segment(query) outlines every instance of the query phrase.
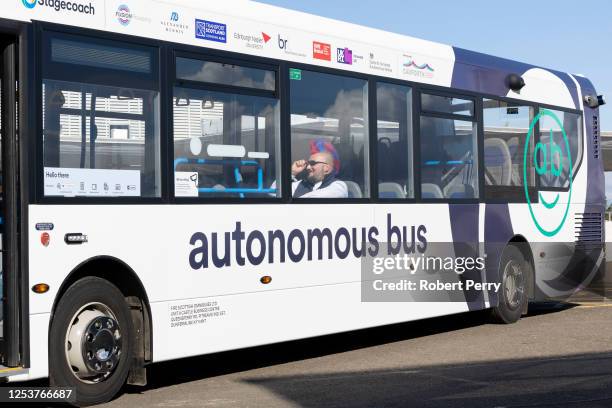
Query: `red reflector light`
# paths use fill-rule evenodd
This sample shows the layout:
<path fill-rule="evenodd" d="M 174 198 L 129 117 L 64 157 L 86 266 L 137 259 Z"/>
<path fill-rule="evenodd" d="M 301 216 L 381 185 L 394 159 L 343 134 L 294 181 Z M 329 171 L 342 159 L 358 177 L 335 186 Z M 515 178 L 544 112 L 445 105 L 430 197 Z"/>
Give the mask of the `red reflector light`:
<path fill-rule="evenodd" d="M 50 241 L 50 234 L 47 232 L 45 232 L 41 234 L 41 238 L 40 238 L 42 245 L 46 247 L 49 245 Z"/>

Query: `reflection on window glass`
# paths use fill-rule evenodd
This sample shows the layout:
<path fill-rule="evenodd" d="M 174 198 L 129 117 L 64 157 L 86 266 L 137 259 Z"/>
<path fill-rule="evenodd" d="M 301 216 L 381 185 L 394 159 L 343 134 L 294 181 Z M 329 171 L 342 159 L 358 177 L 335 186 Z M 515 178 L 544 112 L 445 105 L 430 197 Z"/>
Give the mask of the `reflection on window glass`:
<path fill-rule="evenodd" d="M 280 160 L 279 101 L 275 98 L 206 91 L 177 87 L 174 90 L 173 106 L 174 116 L 174 147 L 175 193 L 176 197 L 237 197 L 268 198 L 272 196 L 280 196 L 280 187 L 276 182 L 276 169 Z"/>
<path fill-rule="evenodd" d="M 570 161 L 569 156 L 571 160 L 572 174 L 576 171 L 582 158 L 582 121 L 580 115 L 566 112 L 540 108 L 542 114 L 539 121 L 540 131 L 540 140 L 535 149 L 536 159 L 536 169 L 539 179 L 541 188 L 569 188 Z M 563 129 L 567 137 L 567 144 L 562 130 Z"/>
<path fill-rule="evenodd" d="M 525 143 L 530 125 L 533 119 L 533 108 L 500 101 L 486 99 L 483 101 L 484 127 L 485 137 L 484 141 L 485 181 L 485 193 L 487 198 L 509 198 L 521 200 L 525 198 L 523 166 L 525 151 Z M 534 136 L 530 140 L 530 145 L 527 150 L 527 180 L 528 186 L 534 186 L 535 180 L 533 165 Z"/>
<path fill-rule="evenodd" d="M 426 111 L 458 115 L 473 116 L 474 114 L 474 102 L 470 100 L 452 97 L 441 96 L 423 93 L 421 96 L 421 110 Z"/>
<path fill-rule="evenodd" d="M 413 170 L 412 161 L 412 91 L 409 87 L 380 83 L 377 86 L 377 133 L 378 137 L 377 158 L 379 197 L 384 199 L 414 197 L 412 179 Z"/>
<path fill-rule="evenodd" d="M 292 70 L 293 74 L 290 81 L 291 131 L 291 160 L 294 165 L 291 170 L 295 180 L 292 187 L 294 197 L 349 198 L 369 197 L 368 178 L 368 161 L 367 81 L 353 78 L 301 70 L 300 75 L 295 74 L 296 70 Z M 312 165 L 303 165 L 310 160 Z"/>
<path fill-rule="evenodd" d="M 266 70 L 223 63 L 183 58 L 180 57 L 176 59 L 176 74 L 178 79 L 189 80 L 194 81 L 253 88 L 272 91 L 275 91 L 275 72 L 270 70 Z"/>
<path fill-rule="evenodd" d="M 134 89 L 52 80 L 43 81 L 43 139 L 45 196 L 93 196 L 98 197 L 127 196 L 159 197 L 161 193 L 160 172 L 159 103 L 157 91 Z"/>
<path fill-rule="evenodd" d="M 476 124 L 472 122 L 422 116 L 420 120 L 421 142 L 421 182 L 422 198 L 448 198 L 453 199 L 474 198 L 478 197 Z"/>

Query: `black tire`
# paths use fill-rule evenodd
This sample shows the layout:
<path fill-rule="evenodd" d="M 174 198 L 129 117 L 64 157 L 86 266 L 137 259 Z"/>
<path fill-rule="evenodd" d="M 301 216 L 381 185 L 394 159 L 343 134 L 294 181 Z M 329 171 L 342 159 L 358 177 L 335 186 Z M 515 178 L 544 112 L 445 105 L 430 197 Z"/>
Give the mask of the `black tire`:
<path fill-rule="evenodd" d="M 76 391 L 76 406 L 87 406 L 106 402 L 112 399 L 119 391 L 125 383 L 132 359 L 133 327 L 128 306 L 121 291 L 115 286 L 106 280 L 96 277 L 85 277 L 73 283 L 63 295 L 56 308 L 51 325 L 49 340 L 49 374 L 51 386 L 64 387 L 74 387 Z M 108 370 L 107 374 L 99 374 L 95 377 L 80 380 L 70 364 L 67 350 L 72 348 L 72 342 L 68 345 L 69 337 L 69 329 L 81 320 L 86 324 L 87 318 L 75 319 L 77 315 L 84 316 L 82 311 L 85 305 L 93 305 L 84 309 L 96 311 L 98 307 L 104 310 L 101 305 L 106 306 L 112 315 L 118 327 L 113 327 L 114 331 L 108 333 L 116 334 L 118 330 L 120 341 L 116 354 L 113 347 L 113 353 L 116 358 L 112 370 Z M 82 343 L 78 350 L 86 349 L 87 343 Z M 91 328 L 96 319 L 89 321 Z"/>
<path fill-rule="evenodd" d="M 531 266 L 517 246 L 513 245 L 508 245 L 503 252 L 500 264 L 500 270 L 501 284 L 498 295 L 498 305 L 492 309 L 491 314 L 494 322 L 507 324 L 515 322 L 519 320 L 523 312 L 527 308 L 528 296 L 527 290 L 531 272 Z"/>

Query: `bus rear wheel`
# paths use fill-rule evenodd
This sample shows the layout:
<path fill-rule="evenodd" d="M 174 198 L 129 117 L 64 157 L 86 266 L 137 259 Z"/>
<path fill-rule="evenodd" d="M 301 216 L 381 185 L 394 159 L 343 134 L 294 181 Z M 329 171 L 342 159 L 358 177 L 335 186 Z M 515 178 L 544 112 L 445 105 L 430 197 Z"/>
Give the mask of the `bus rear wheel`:
<path fill-rule="evenodd" d="M 498 305 L 492 309 L 492 318 L 495 322 L 502 323 L 513 323 L 519 320 L 528 301 L 527 284 L 531 270 L 530 265 L 518 247 L 514 245 L 508 245 L 503 252 L 500 265 L 501 279 L 501 286 L 498 295 Z"/>
<path fill-rule="evenodd" d="M 72 284 L 59 301 L 52 320 L 49 341 L 49 365 L 50 385 L 60 387 L 74 387 L 76 392 L 76 405 L 85 406 L 106 402 L 114 397 L 125 383 L 130 367 L 132 351 L 133 327 L 128 306 L 121 291 L 108 281 L 95 277 L 86 277 Z"/>

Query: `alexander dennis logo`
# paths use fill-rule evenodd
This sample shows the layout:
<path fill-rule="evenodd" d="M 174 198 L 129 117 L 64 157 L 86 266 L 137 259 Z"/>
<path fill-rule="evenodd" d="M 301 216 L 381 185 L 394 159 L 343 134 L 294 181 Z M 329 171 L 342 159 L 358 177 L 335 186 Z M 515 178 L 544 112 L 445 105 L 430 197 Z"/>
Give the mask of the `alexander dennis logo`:
<path fill-rule="evenodd" d="M 84 14 L 95 15 L 95 8 L 91 3 L 87 4 L 82 4 L 76 1 L 64 0 L 22 0 L 22 4 L 29 9 L 34 9 L 36 5 L 47 7 L 51 8 L 57 12 L 65 12 L 63 11 L 74 12 Z"/>
<path fill-rule="evenodd" d="M 171 21 L 174 22 L 178 22 L 179 20 L 179 16 L 177 12 L 172 12 L 170 18 Z"/>
<path fill-rule="evenodd" d="M 531 124 L 526 138 L 523 161 L 523 181 L 525 193 L 531 217 L 537 229 L 545 236 L 551 237 L 557 234 L 563 226 L 567 217 L 571 200 L 573 171 L 569 140 L 562 123 L 552 111 L 541 109 L 540 113 L 535 117 Z M 564 187 L 564 183 L 569 183 L 569 191 L 538 191 L 538 198 L 542 206 L 534 206 L 531 202 L 528 190 L 528 184 L 527 160 L 529 160 L 529 142 L 534 133 L 535 125 L 539 122 L 542 129 L 550 129 L 549 136 L 542 132 L 541 140 L 536 144 L 533 155 L 534 167 L 537 174 L 546 186 Z M 565 206 L 558 205 L 562 196 L 561 202 L 565 202 Z"/>

